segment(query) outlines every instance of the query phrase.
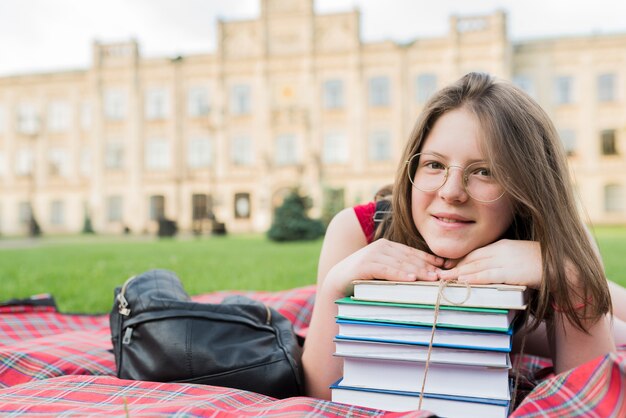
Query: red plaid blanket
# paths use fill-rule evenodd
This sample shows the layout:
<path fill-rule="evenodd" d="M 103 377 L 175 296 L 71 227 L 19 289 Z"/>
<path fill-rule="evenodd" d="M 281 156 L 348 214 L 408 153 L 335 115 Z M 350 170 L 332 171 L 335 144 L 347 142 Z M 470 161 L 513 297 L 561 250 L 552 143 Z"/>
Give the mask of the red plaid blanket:
<path fill-rule="evenodd" d="M 53 307 L 18 306 L 0 307 L 0 415 L 23 416 L 172 416 L 328 416 L 383 416 L 428 417 L 430 413 L 423 411 L 401 414 L 356 407 L 305 397 L 278 400 L 250 392 L 213 386 L 121 380 L 115 377 L 115 364 L 111 349 L 108 315 L 70 315 L 58 313 Z M 556 376 L 544 373 L 550 365 L 547 360 L 529 356 L 523 357 L 523 387 L 530 393 L 511 416 L 518 417 L 551 416 L 556 417 L 626 417 L 626 346 L 620 351 L 592 361 L 569 372 Z M 280 292 L 220 292 L 194 297 L 196 301 L 219 302 L 224 296 L 236 293 L 260 300 L 275 308 L 292 321 L 298 334 L 306 335 L 314 297 L 314 286 Z"/>

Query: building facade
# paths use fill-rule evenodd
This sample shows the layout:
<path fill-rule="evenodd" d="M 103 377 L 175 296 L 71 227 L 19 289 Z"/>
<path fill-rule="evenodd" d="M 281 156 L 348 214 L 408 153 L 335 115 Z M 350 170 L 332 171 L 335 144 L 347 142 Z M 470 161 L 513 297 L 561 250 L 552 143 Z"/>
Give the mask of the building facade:
<path fill-rule="evenodd" d="M 313 199 L 313 216 L 327 215 L 337 208 L 369 200 L 380 187 L 392 182 L 400 155 L 418 113 L 432 92 L 470 71 L 484 71 L 516 83 L 537 99 L 555 121 L 570 159 L 572 174 L 586 217 L 594 223 L 624 223 L 626 219 L 626 158 L 623 144 L 626 132 L 626 34 L 562 38 L 513 43 L 508 39 L 504 12 L 474 17 L 450 17 L 448 35 L 401 44 L 388 41 L 368 43 L 361 41 L 359 11 L 321 15 L 314 13 L 313 0 L 261 0 L 260 17 L 249 21 L 218 21 L 217 48 L 213 53 L 172 58 L 142 58 L 137 41 L 114 44 L 93 43 L 92 67 L 82 70 L 0 77 L 0 234 L 26 234 L 32 213 L 46 233 L 72 233 L 80 231 L 88 215 L 96 232 L 153 232 L 160 217 L 176 220 L 180 229 L 201 231 L 215 218 L 233 232 L 263 232 L 271 226 L 273 209 L 294 186 Z"/>

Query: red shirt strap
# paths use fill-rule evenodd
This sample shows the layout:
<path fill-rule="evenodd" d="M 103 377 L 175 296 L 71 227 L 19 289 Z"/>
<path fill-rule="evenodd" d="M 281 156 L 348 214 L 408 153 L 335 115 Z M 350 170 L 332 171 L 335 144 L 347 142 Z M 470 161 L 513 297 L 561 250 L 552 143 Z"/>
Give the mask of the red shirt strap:
<path fill-rule="evenodd" d="M 353 208 L 358 219 L 364 234 L 368 243 L 372 243 L 374 236 L 374 216 L 376 209 L 376 202 L 371 202 L 363 205 L 358 205 Z"/>

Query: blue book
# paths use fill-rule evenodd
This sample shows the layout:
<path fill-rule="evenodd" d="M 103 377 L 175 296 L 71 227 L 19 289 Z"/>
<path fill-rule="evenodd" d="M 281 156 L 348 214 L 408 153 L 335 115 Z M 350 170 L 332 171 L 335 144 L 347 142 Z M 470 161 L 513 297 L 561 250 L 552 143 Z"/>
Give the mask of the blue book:
<path fill-rule="evenodd" d="M 509 410 L 510 402 L 506 400 L 493 399 L 487 398 L 433 394 L 424 392 L 421 410 L 431 411 L 441 417 L 460 418 L 507 418 Z M 413 411 L 418 409 L 420 393 L 412 391 L 395 391 L 356 387 L 347 385 L 341 380 L 331 385 L 332 401 L 359 406 L 397 412 Z"/>
<path fill-rule="evenodd" d="M 368 321 L 362 321 L 338 319 L 339 332 L 336 338 L 369 341 L 424 345 L 428 346 L 431 334 L 431 327 Z M 443 347 L 480 350 L 489 350 L 505 352 L 511 352 L 513 328 L 512 326 L 505 332 L 498 332 L 444 328 L 437 328 L 434 336 L 433 347 Z"/>

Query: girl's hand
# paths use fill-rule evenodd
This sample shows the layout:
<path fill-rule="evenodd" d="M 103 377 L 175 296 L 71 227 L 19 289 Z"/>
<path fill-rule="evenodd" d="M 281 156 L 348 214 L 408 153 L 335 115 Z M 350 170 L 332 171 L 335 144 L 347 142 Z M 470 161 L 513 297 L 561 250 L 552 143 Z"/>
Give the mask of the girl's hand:
<path fill-rule="evenodd" d="M 528 241 L 503 239 L 473 251 L 459 261 L 455 268 L 448 270 L 441 271 L 438 276 L 444 280 L 452 280 L 456 279 L 460 282 L 466 282 L 472 284 L 494 284 L 499 283 L 515 285 L 523 285 L 533 288 L 538 288 L 542 280 L 542 266 L 541 249 L 539 243 L 534 241 Z"/>
<path fill-rule="evenodd" d="M 413 281 L 420 280 L 433 281 L 438 280 L 440 268 L 444 266 L 444 259 L 410 247 L 402 244 L 383 239 L 379 239 L 355 252 L 336 264 L 329 272 L 325 280 L 325 284 L 344 294 L 350 294 L 352 289 L 351 282 L 357 280 L 381 279 L 399 281 Z"/>

